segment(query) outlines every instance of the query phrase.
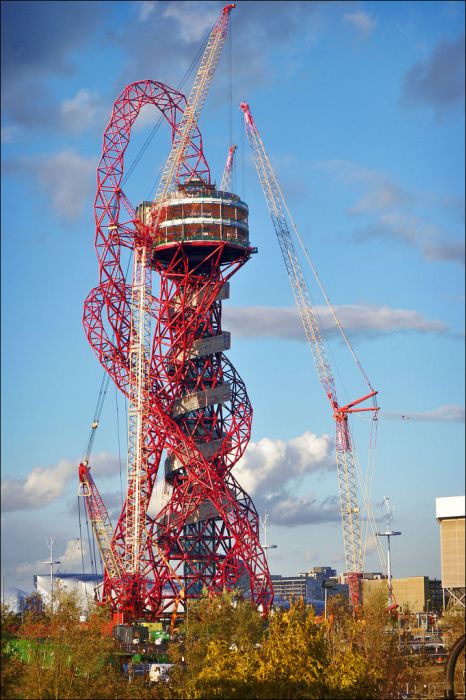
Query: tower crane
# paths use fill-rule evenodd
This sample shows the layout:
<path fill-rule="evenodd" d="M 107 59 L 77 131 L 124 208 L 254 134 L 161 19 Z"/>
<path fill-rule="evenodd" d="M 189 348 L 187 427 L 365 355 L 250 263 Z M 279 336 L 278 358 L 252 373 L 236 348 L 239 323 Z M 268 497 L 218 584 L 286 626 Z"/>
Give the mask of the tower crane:
<path fill-rule="evenodd" d="M 160 83 L 144 81 L 127 86 L 115 104 L 112 116 L 104 136 L 103 154 L 98 169 L 98 189 L 95 204 L 96 230 L 96 248 L 99 259 L 101 282 L 88 296 L 85 303 L 83 323 L 90 342 L 105 368 L 128 398 L 128 491 L 118 525 L 113 533 L 108 513 L 89 470 L 89 448 L 79 468 L 80 492 L 85 498 L 86 508 L 101 555 L 105 574 L 104 595 L 113 600 L 115 609 L 125 611 L 130 617 L 141 615 L 150 594 L 144 588 L 144 577 L 152 576 L 151 586 L 156 590 L 159 577 L 145 551 L 148 547 L 146 521 L 148 508 L 162 448 L 155 444 L 149 407 L 151 342 L 150 333 L 152 296 L 151 292 L 150 241 L 156 238 L 163 203 L 169 192 L 182 178 L 186 180 L 204 178 L 210 183 L 210 170 L 203 154 L 202 140 L 197 123 L 215 72 L 227 34 L 229 15 L 235 4 L 229 4 L 224 7 L 210 34 L 188 101 L 179 119 L 183 95 Z M 142 223 L 121 188 L 124 152 L 128 144 L 132 125 L 142 107 L 146 103 L 155 104 L 169 122 L 172 130 L 172 146 L 157 190 L 148 225 Z M 133 281 L 131 287 L 127 286 L 120 265 L 119 245 L 134 247 Z M 119 222 L 120 202 L 130 214 L 135 229 L 131 232 L 127 225 Z M 107 334 L 103 314 L 105 310 L 114 333 L 113 341 Z M 153 607 L 157 607 L 161 595 L 155 591 Z M 184 591 L 179 589 L 179 598 L 184 599 Z"/>
<path fill-rule="evenodd" d="M 229 149 L 227 158 L 221 182 L 220 189 L 222 191 L 230 192 L 232 174 L 234 157 L 237 147 L 236 145 L 232 145 Z"/>
<path fill-rule="evenodd" d="M 329 363 L 323 338 L 317 320 L 311 299 L 294 246 L 290 230 L 290 225 L 300 238 L 291 216 L 248 104 L 241 103 L 248 140 L 252 150 L 256 168 L 278 240 L 294 296 L 316 367 L 320 382 L 330 403 L 336 426 L 336 457 L 345 558 L 346 574 L 349 587 L 350 601 L 353 609 L 357 610 L 362 602 L 361 579 L 363 570 L 360 523 L 353 447 L 348 422 L 349 414 L 364 411 L 372 411 L 376 418 L 378 409 L 375 398 L 377 392 L 369 385 L 371 392 L 343 406 L 338 403 L 333 374 Z M 356 407 L 370 399 L 373 399 L 373 407 Z"/>

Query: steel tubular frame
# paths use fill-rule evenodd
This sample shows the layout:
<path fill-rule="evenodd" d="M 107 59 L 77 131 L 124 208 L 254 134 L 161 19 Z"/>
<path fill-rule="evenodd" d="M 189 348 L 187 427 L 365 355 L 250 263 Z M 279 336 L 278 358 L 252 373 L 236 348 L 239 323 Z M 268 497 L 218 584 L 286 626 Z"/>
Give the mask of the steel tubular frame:
<path fill-rule="evenodd" d="M 95 245 L 99 267 L 99 283 L 89 294 L 84 305 L 83 323 L 88 340 L 103 367 L 129 401 L 128 494 L 113 535 L 110 520 L 86 465 L 80 471 L 81 484 L 88 484 L 84 494 L 104 564 L 103 600 L 126 619 L 159 616 L 191 597 L 197 597 L 204 587 L 214 591 L 246 584 L 253 602 L 267 612 L 274 598 L 265 554 L 260 545 L 258 515 L 250 498 L 240 487 L 230 472 L 246 448 L 250 435 L 252 410 L 242 379 L 222 352 L 192 358 L 194 342 L 221 333 L 221 302 L 217 299 L 224 284 L 249 259 L 252 249 L 236 247 L 233 255 L 226 255 L 227 242 L 210 242 L 199 263 L 193 264 L 192 252 L 197 246 L 196 261 L 203 244 L 172 243 L 170 264 L 161 263 L 154 248 L 155 231 L 135 217 L 135 211 L 121 189 L 125 154 L 134 121 L 144 104 L 155 104 L 170 125 L 173 143 L 179 136 L 186 101 L 182 94 L 162 84 L 147 80 L 128 85 L 117 100 L 103 138 L 103 152 L 97 171 L 97 193 L 95 201 L 96 238 Z M 193 125 L 182 159 L 177 166 L 177 180 L 210 182 L 210 170 L 204 156 L 200 131 Z M 180 466 L 167 474 L 163 501 L 156 503 L 156 516 L 148 515 L 163 451 Z M 174 407 L 194 393 L 200 396 L 229 385 L 228 397 L 175 415 Z M 133 284 L 127 284 L 121 262 L 121 248 L 134 249 Z M 160 275 L 160 295 L 156 299 L 151 292 L 151 269 Z"/>

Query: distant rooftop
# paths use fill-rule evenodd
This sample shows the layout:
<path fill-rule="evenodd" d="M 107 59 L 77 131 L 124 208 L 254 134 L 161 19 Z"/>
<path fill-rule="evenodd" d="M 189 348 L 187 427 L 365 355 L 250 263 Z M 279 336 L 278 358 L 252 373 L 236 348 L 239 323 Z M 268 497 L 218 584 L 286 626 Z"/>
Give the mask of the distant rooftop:
<path fill-rule="evenodd" d="M 444 497 L 436 498 L 436 519 L 454 518 L 465 517 L 465 496 L 455 496 L 451 497 Z"/>

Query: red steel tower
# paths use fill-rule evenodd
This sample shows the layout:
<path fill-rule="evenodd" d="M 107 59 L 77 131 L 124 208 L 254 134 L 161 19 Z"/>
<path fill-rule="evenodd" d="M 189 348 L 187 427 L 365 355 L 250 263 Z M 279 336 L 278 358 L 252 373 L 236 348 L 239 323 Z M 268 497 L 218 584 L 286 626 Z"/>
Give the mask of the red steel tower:
<path fill-rule="evenodd" d="M 129 84 L 115 103 L 105 134 L 103 152 L 97 171 L 98 188 L 95 203 L 96 235 L 95 244 L 99 265 L 99 284 L 86 298 L 83 321 L 88 339 L 103 366 L 128 400 L 128 460 L 127 497 L 115 530 L 95 485 L 86 459 L 80 466 L 81 489 L 104 566 L 103 599 L 125 619 L 159 616 L 201 593 L 203 587 L 211 591 L 241 587 L 249 591 L 253 602 L 267 612 L 272 602 L 272 589 L 265 554 L 260 544 L 258 515 L 252 502 L 231 471 L 244 452 L 250 437 L 252 410 L 244 383 L 224 353 L 230 346 L 230 334 L 222 330 L 222 300 L 228 298 L 230 279 L 256 251 L 249 244 L 248 206 L 232 193 L 217 190 L 211 182 L 197 121 L 225 38 L 230 6 L 225 7 L 213 30 L 188 102 L 181 93 L 153 80 Z M 144 104 L 155 104 L 172 129 L 172 146 L 155 201 L 141 203 L 135 212 L 121 189 L 125 154 L 134 120 Z M 133 252 L 133 279 L 128 283 L 123 272 L 121 255 L 124 248 Z M 156 297 L 152 292 L 153 275 L 158 277 L 159 291 Z"/>

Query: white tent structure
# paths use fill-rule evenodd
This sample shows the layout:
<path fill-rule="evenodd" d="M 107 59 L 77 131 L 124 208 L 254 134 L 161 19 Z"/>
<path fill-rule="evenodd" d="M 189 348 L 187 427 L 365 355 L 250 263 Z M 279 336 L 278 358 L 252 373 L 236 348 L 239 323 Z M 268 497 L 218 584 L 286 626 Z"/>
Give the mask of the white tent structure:
<path fill-rule="evenodd" d="M 83 612 L 88 612 L 90 603 L 95 599 L 95 590 L 99 594 L 103 581 L 103 575 L 85 574 L 61 573 L 57 573 L 53 575 L 53 584 L 54 592 L 58 587 L 68 592 L 77 591 L 78 595 L 78 601 Z M 52 587 L 52 580 L 50 574 L 34 575 L 34 584 L 37 591 L 43 596 L 44 600 L 50 602 Z"/>

